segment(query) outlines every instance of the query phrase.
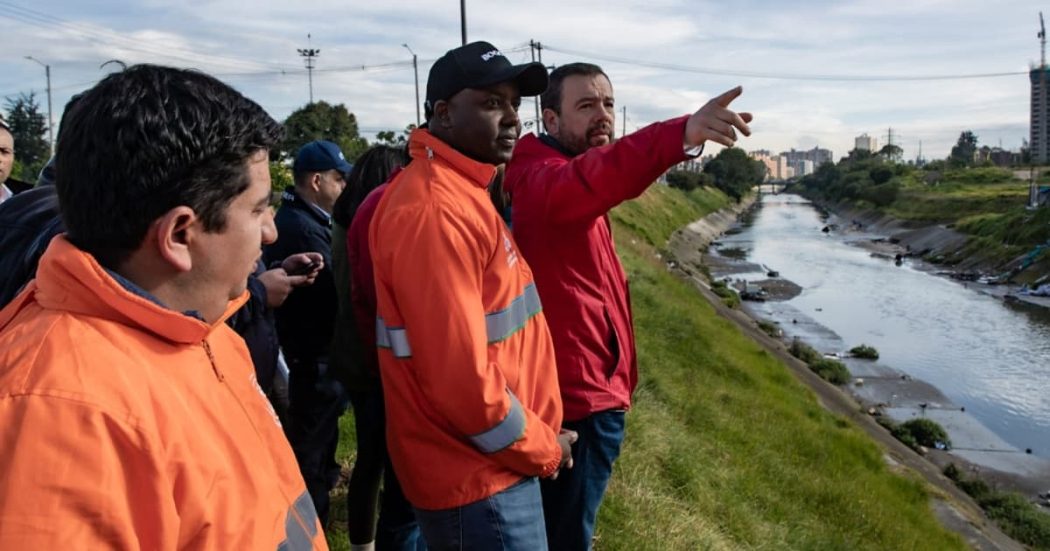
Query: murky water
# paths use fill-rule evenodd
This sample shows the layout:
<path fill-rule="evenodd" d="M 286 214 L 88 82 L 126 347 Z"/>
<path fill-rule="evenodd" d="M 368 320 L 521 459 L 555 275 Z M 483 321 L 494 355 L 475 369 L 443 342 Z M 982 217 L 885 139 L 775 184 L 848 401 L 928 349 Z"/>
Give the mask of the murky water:
<path fill-rule="evenodd" d="M 910 267 L 908 262 L 898 268 L 891 259 L 873 257 L 870 252 L 847 243 L 858 236 L 826 235 L 820 231 L 826 225 L 821 215 L 806 199 L 791 195 L 765 196 L 753 217 L 748 217 L 740 231 L 721 238 L 722 248 L 742 250 L 747 260 L 780 272 L 780 276 L 803 286 L 803 293 L 786 303 L 839 335 L 849 347 L 863 343 L 876 347 L 881 355 L 880 362 L 933 384 L 1003 439 L 1022 450 L 1030 447 L 1035 455 L 1050 458 L 1050 312 L 1041 308 L 1007 304 L 1002 300 L 968 289 L 960 283 Z M 764 279 L 765 273 L 735 275 L 748 279 Z"/>

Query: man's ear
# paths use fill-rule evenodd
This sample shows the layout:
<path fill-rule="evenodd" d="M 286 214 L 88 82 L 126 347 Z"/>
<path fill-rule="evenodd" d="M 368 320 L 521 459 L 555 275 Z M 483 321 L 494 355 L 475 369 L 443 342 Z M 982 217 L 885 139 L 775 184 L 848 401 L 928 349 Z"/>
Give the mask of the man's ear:
<path fill-rule="evenodd" d="M 545 108 L 542 113 L 542 116 L 544 127 L 547 133 L 555 136 L 558 134 L 560 122 L 560 117 L 553 109 Z"/>
<path fill-rule="evenodd" d="M 151 226 L 147 241 L 155 243 L 159 256 L 180 272 L 189 272 L 192 268 L 192 260 L 191 247 L 196 239 L 203 233 L 203 226 L 193 210 L 187 206 L 179 206 L 170 210 L 155 221 Z"/>
<path fill-rule="evenodd" d="M 323 177 L 322 173 L 316 172 L 311 175 L 310 182 L 310 189 L 315 192 L 319 192 L 321 188 Z"/>
<path fill-rule="evenodd" d="M 433 114 L 431 120 L 435 122 L 446 129 L 451 127 L 451 120 L 449 110 L 449 102 L 446 100 L 438 100 L 435 104 Z"/>

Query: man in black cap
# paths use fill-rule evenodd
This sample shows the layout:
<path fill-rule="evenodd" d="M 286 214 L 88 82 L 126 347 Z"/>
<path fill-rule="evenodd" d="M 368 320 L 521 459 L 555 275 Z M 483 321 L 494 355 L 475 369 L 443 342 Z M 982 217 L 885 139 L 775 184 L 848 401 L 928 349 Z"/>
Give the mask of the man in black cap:
<path fill-rule="evenodd" d="M 317 273 L 313 286 L 296 288 L 276 311 L 276 323 L 279 342 L 289 367 L 289 391 L 290 409 L 285 429 L 317 511 L 324 525 L 327 520 L 329 499 L 327 494 L 337 481 L 340 468 L 335 458 L 338 435 L 338 418 L 346 408 L 346 397 L 341 385 L 328 374 L 328 353 L 336 316 L 337 298 L 331 266 L 331 214 L 335 201 L 345 186 L 345 175 L 353 168 L 335 143 L 315 140 L 303 146 L 298 153 L 293 166 L 294 185 L 284 190 L 281 207 L 275 217 L 278 239 L 264 248 L 264 259 L 271 267 L 298 253 L 320 253 L 324 261 L 304 268 Z"/>
<path fill-rule="evenodd" d="M 522 96 L 541 94 L 548 82 L 542 64 L 512 65 L 493 45 L 479 41 L 447 52 L 431 69 L 427 89 L 427 126 L 413 132 L 408 143 L 413 161 L 389 185 L 370 224 L 370 243 L 376 286 L 379 358 L 386 406 L 389 454 L 429 549 L 547 550 L 538 478 L 552 477 L 569 464 L 574 433 L 559 434 L 562 414 L 550 336 L 529 271 L 486 191 L 498 165 L 508 162 L 522 128 L 517 112 Z"/>

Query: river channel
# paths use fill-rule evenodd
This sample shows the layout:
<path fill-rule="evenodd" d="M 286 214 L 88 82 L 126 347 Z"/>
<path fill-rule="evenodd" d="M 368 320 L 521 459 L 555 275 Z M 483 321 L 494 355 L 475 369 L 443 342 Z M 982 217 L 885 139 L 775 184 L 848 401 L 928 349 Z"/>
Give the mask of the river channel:
<path fill-rule="evenodd" d="M 863 343 L 878 348 L 883 375 L 927 381 L 951 400 L 946 409 L 964 411 L 1008 444 L 1042 458 L 1050 458 L 1050 310 L 1009 303 L 932 272 L 930 268 L 908 258 L 898 267 L 892 258 L 881 257 L 858 245 L 877 237 L 857 231 L 822 232 L 828 217 L 800 196 L 767 194 L 741 221 L 740 227 L 719 239 L 712 251 L 760 266 L 729 277 L 753 281 L 766 279 L 769 269 L 802 287 L 801 294 L 787 301 L 749 304 L 756 314 L 777 320 L 789 335 L 799 335 L 823 352 L 840 352 Z M 848 363 L 856 374 L 857 359 Z"/>

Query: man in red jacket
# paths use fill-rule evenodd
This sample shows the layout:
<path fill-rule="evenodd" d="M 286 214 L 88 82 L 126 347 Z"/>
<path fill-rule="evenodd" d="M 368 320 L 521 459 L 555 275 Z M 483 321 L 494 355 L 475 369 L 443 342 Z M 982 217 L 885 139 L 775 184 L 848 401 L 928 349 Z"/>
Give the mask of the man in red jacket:
<path fill-rule="evenodd" d="M 522 137 L 506 170 L 505 187 L 511 194 L 514 237 L 534 273 L 554 342 L 564 409 L 565 427 L 580 434 L 573 451 L 574 468 L 554 480 L 541 483 L 550 549 L 589 549 L 597 512 L 622 441 L 626 411 L 637 380 L 637 363 L 627 280 L 614 248 L 607 212 L 622 202 L 639 196 L 664 171 L 688 158 L 698 156 L 707 140 L 732 147 L 739 131 L 748 136 L 751 114 L 731 112 L 727 105 L 741 93 L 739 86 L 710 101 L 694 114 L 656 123 L 614 142 L 615 110 L 612 86 L 606 74 L 596 65 L 576 63 L 557 68 L 550 76 L 550 86 L 541 98 L 546 135 Z"/>

